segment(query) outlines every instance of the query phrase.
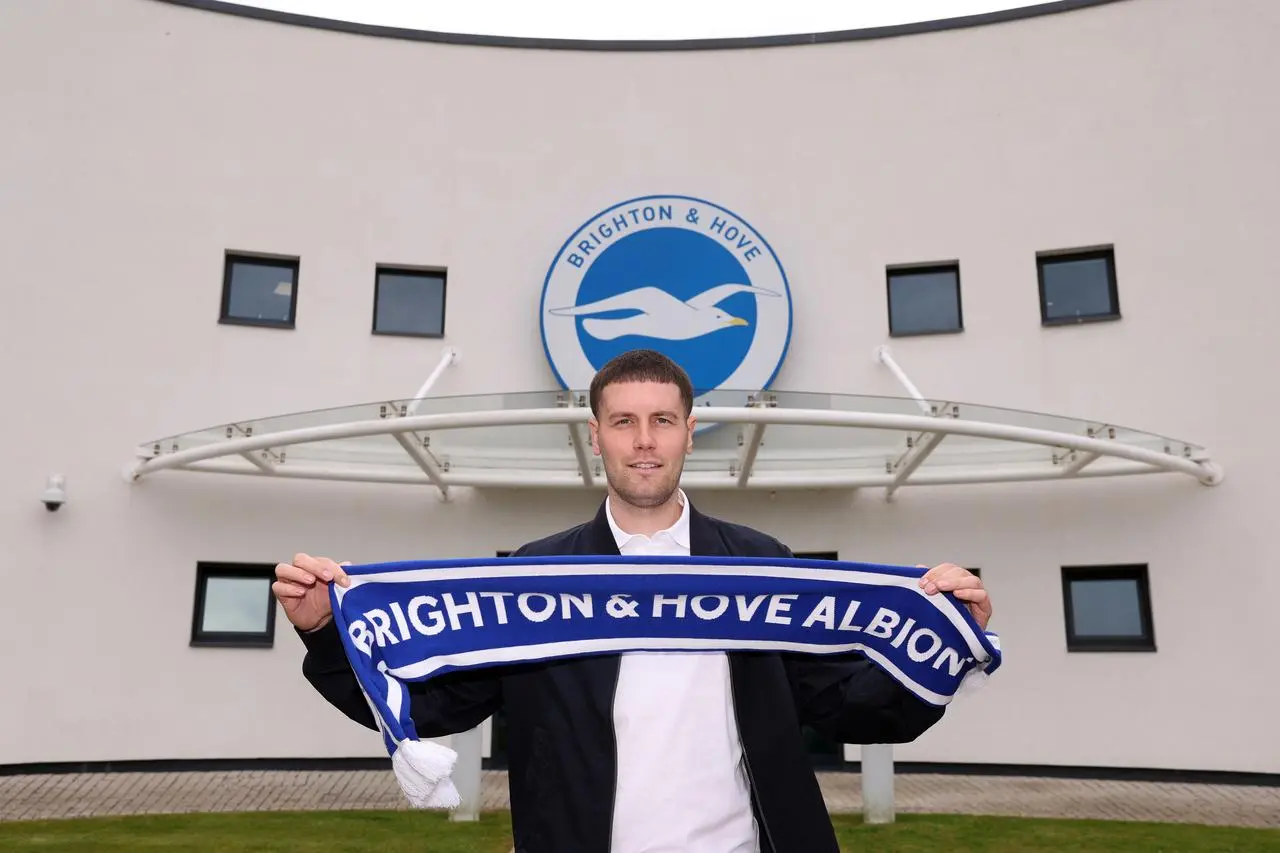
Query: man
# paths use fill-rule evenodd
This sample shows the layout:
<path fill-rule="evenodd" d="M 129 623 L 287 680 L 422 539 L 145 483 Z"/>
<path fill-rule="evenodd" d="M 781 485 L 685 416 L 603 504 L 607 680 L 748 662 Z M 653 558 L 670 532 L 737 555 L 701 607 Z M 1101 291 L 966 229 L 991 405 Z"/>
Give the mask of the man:
<path fill-rule="evenodd" d="M 924 704 L 862 655 L 832 656 L 709 652 L 606 655 L 472 671 L 411 684 L 413 720 L 421 738 L 466 731 L 505 707 L 509 730 L 510 791 L 515 850 L 528 853 L 836 853 L 838 845 L 800 732 L 803 723 L 841 743 L 909 742 L 940 720 L 943 710 Z M 788 558 L 792 551 L 767 534 L 701 514 L 678 487 L 685 457 L 693 449 L 693 392 L 685 372 L 660 353 L 641 349 L 617 357 L 600 370 L 590 386 L 592 448 L 604 461 L 608 492 L 593 520 L 520 547 L 515 556 L 651 554 Z M 300 553 L 291 564 L 278 565 L 275 593 L 306 646 L 303 674 L 323 697 L 351 718 L 372 729 L 377 726 L 351 672 L 329 611 L 327 583 L 347 583 L 340 565 Z M 944 564 L 930 569 L 919 582 L 927 594 L 952 590 L 985 629 L 992 609 L 980 579 L 956 565 Z"/>

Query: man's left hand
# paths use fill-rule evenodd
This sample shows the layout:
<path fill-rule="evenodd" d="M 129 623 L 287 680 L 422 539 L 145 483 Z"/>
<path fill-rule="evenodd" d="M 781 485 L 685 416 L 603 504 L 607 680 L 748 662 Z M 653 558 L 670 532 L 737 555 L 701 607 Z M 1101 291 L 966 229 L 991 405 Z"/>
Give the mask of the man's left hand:
<path fill-rule="evenodd" d="M 949 563 L 944 563 L 929 569 L 919 581 L 919 586 L 929 595 L 941 592 L 952 592 L 957 599 L 963 601 L 981 629 L 985 630 L 992 614 L 992 607 L 989 596 L 980 578 L 962 567 Z M 917 568 L 926 568 L 922 564 Z"/>

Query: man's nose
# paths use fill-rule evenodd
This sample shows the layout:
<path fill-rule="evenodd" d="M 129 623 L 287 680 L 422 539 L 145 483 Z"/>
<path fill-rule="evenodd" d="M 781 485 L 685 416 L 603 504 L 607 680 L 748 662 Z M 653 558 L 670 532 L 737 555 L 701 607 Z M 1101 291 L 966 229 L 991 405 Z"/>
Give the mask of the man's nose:
<path fill-rule="evenodd" d="M 638 448 L 652 448 L 654 444 L 652 431 L 648 425 L 642 423 L 637 430 L 635 434 L 635 446 Z"/>

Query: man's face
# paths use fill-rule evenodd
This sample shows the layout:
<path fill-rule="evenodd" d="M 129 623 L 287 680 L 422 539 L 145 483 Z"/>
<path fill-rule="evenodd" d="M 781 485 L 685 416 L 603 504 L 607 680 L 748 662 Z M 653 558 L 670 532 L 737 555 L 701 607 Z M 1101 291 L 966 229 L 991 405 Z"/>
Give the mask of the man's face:
<path fill-rule="evenodd" d="M 695 418 L 685 416 L 682 396 L 677 385 L 646 381 L 609 384 L 600 394 L 598 417 L 590 420 L 593 451 L 603 459 L 608 484 L 621 499 L 637 507 L 655 507 L 666 503 L 677 489 L 686 454 L 691 452 Z"/>

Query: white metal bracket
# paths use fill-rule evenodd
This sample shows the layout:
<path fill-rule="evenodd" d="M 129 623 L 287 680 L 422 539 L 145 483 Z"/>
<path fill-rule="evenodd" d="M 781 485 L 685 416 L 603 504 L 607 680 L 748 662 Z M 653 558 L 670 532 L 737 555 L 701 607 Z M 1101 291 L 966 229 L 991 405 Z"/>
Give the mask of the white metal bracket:
<path fill-rule="evenodd" d="M 439 491 L 442 499 L 448 500 L 449 494 L 449 487 L 445 481 L 441 464 L 425 447 L 425 440 L 414 432 L 394 432 L 393 437 L 426 475 L 430 481 Z"/>
<path fill-rule="evenodd" d="M 277 452 L 269 448 L 265 448 L 256 452 L 243 452 L 238 454 L 266 474 L 272 474 L 276 472 L 278 465 L 284 463 L 284 450 Z M 248 438 L 253 436 L 253 425 L 243 426 L 236 424 L 230 424 L 226 426 L 225 435 L 228 440 L 239 437 Z"/>
<path fill-rule="evenodd" d="M 762 421 L 748 424 L 746 429 L 739 434 L 739 450 L 736 458 L 730 467 L 730 476 L 736 476 L 738 488 L 747 487 L 761 445 L 766 426 Z M 776 395 L 763 393 L 748 397 L 747 408 L 773 408 L 777 406 Z"/>
<path fill-rule="evenodd" d="M 256 452 L 245 452 L 238 454 L 264 472 L 269 474 L 276 472 L 276 462 L 270 458 L 272 453 L 269 449 Z"/>
<path fill-rule="evenodd" d="M 589 443 L 586 437 L 586 427 L 580 421 L 572 421 L 567 424 L 570 443 L 573 447 L 577 463 L 579 474 L 585 486 L 592 487 L 594 483 L 591 460 L 588 454 L 588 447 Z M 557 406 L 570 408 L 586 406 L 586 401 L 582 399 L 575 400 L 571 391 L 557 397 Z"/>
<path fill-rule="evenodd" d="M 406 415 L 411 416 L 416 414 L 417 408 L 446 368 L 458 362 L 460 354 L 457 349 L 449 347 L 442 350 L 442 356 L 438 364 L 424 382 L 418 391 L 408 403 L 406 409 Z"/>
<path fill-rule="evenodd" d="M 888 345 L 879 345 L 874 352 L 874 357 L 877 362 L 885 365 L 905 388 L 910 396 L 915 399 L 923 412 L 929 415 L 933 414 L 932 407 L 898 365 L 893 358 Z"/>
<path fill-rule="evenodd" d="M 888 473 L 893 475 L 893 481 L 886 487 L 885 500 L 892 502 L 897 491 L 941 443 L 946 438 L 946 433 L 922 431 L 906 437 L 907 450 L 892 463 L 886 466 Z M 932 417 L 958 417 L 958 408 L 947 403 L 936 411 L 931 409 Z"/>
<path fill-rule="evenodd" d="M 449 497 L 449 487 L 444 478 L 444 467 L 428 449 L 429 438 L 412 431 L 392 433 L 393 437 L 426 475 L 431 483 L 439 490 L 441 499 L 447 501 Z M 442 351 L 441 359 L 414 396 L 403 408 L 392 407 L 393 416 L 412 417 L 416 414 L 418 407 L 447 367 L 457 363 L 459 356 L 458 350 L 449 346 Z"/>
<path fill-rule="evenodd" d="M 907 437 L 907 450 L 893 462 L 886 464 L 886 472 L 894 478 L 886 488 L 885 501 L 892 502 L 897 491 L 910 477 L 945 438 L 946 433 L 925 431 Z M 952 417 L 958 414 L 949 404 L 939 408 L 925 399 L 917 388 L 893 358 L 888 346 L 880 345 L 874 352 L 875 360 L 889 368 L 894 375 L 925 414 L 931 417 Z"/>
<path fill-rule="evenodd" d="M 1101 458 L 1101 452 L 1060 449 L 1052 458 L 1053 464 L 1060 467 L 1062 477 L 1067 478 L 1076 476 L 1086 467 Z M 1087 426 L 1086 431 L 1087 438 L 1095 439 L 1115 440 L 1116 436 L 1116 428 L 1108 424 Z"/>

